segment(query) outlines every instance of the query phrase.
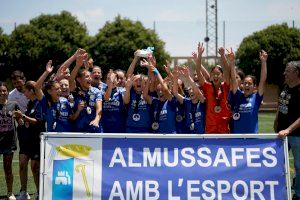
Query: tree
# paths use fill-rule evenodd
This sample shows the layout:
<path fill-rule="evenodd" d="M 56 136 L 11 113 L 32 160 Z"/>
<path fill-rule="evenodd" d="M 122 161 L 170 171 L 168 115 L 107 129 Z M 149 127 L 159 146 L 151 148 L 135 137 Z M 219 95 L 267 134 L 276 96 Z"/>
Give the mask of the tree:
<path fill-rule="evenodd" d="M 63 11 L 59 14 L 53 15 L 41 15 L 31 20 L 29 24 L 23 25 L 19 25 L 12 33 L 10 39 L 10 45 L 9 54 L 11 71 L 17 69 L 24 71 L 27 77 L 31 79 L 37 79 L 44 69 L 44 67 L 49 59 L 53 60 L 54 65 L 60 65 L 80 47 L 85 48 L 87 45 L 89 39 L 85 25 L 81 24 L 77 19 L 68 12 Z"/>
<path fill-rule="evenodd" d="M 134 56 L 134 52 L 138 49 L 143 49 L 152 46 L 155 48 L 154 53 L 157 63 L 157 67 L 161 69 L 166 60 L 170 58 L 168 54 L 164 51 L 164 42 L 159 39 L 156 33 L 152 30 L 144 28 L 140 21 L 134 22 L 128 19 L 123 19 L 118 15 L 113 22 L 107 22 L 103 28 L 99 30 L 99 33 L 95 37 L 90 46 L 91 54 L 96 64 L 101 66 L 105 74 L 110 68 L 115 69 L 120 69 L 127 70 Z M 144 72 L 145 74 L 145 69 L 137 68 L 137 72 Z M 159 71 L 163 72 L 162 70 Z"/>
<path fill-rule="evenodd" d="M 4 34 L 2 29 L 0 26 L 0 70 L 2 73 L 0 75 L 1 80 L 5 80 L 3 79 L 8 78 L 4 75 L 8 73 L 7 66 L 7 52 L 8 48 L 9 38 L 6 34 Z"/>
<path fill-rule="evenodd" d="M 268 83 L 273 83 L 281 86 L 283 83 L 283 72 L 287 63 L 292 60 L 300 60 L 300 30 L 296 28 L 289 28 L 287 24 L 283 24 L 281 25 L 274 25 L 270 26 L 263 30 L 254 33 L 248 37 L 244 38 L 238 49 L 237 53 L 237 57 L 239 60 L 239 67 L 244 70 L 246 74 L 252 74 L 259 78 L 260 69 L 259 52 L 263 48 L 268 54 L 268 62 L 267 60 L 268 68 Z"/>

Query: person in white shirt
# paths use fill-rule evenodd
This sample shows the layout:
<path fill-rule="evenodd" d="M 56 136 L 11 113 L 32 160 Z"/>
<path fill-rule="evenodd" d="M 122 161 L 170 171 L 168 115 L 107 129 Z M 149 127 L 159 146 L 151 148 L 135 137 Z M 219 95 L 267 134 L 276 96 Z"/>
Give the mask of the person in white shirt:
<path fill-rule="evenodd" d="M 13 90 L 9 92 L 8 100 L 17 102 L 18 106 L 23 114 L 26 110 L 28 102 L 29 101 L 23 93 L 23 88 L 25 84 L 26 80 L 26 79 L 23 72 L 18 70 L 12 72 L 11 77 L 12 84 L 14 88 Z"/>
<path fill-rule="evenodd" d="M 14 88 L 13 90 L 9 92 L 8 99 L 8 101 L 14 101 L 16 102 L 18 106 L 23 115 L 26 111 L 29 100 L 24 94 L 24 86 L 26 82 L 26 79 L 23 72 L 18 70 L 15 71 L 11 73 L 11 81 Z M 28 155 L 24 154 L 21 149 L 19 152 L 19 170 L 21 186 L 19 198 L 17 199 L 30 199 L 30 197 L 27 191 L 27 187 L 28 167 L 28 159 L 29 161 Z M 21 121 L 18 121 L 17 134 L 19 143 L 19 147 L 24 146 L 23 144 L 24 142 L 23 135 L 29 134 L 22 129 L 23 124 L 24 126 L 24 121 L 22 118 Z"/>

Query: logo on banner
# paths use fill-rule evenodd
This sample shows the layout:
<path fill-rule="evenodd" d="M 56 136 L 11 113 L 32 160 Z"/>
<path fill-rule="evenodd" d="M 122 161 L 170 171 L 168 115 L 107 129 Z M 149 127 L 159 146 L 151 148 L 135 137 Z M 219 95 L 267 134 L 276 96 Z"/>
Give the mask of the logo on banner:
<path fill-rule="evenodd" d="M 93 178 L 94 166 L 93 160 L 80 159 L 80 157 L 84 157 L 89 156 L 90 152 L 93 149 L 89 146 L 74 144 L 65 144 L 67 145 L 62 145 L 55 148 L 58 155 L 64 157 L 68 157 L 67 159 L 57 160 L 53 160 L 53 166 L 52 189 L 52 200 L 60 199 L 64 199 L 70 200 L 74 197 L 82 199 L 91 199 L 92 193 Z"/>

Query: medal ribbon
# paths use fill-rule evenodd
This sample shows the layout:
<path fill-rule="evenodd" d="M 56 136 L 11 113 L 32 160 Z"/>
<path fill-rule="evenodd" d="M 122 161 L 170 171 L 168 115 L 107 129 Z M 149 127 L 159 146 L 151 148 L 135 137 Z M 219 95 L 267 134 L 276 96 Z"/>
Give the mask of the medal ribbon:
<path fill-rule="evenodd" d="M 156 114 L 154 116 L 154 121 L 157 122 L 159 121 L 159 117 L 162 109 L 165 103 L 166 102 L 163 102 L 159 101 Z"/>
<path fill-rule="evenodd" d="M 218 92 L 218 90 L 213 83 L 213 82 L 210 83 L 213 85 L 214 91 L 214 95 L 216 102 L 216 106 L 220 106 L 220 100 Z M 222 84 L 220 85 L 221 95 L 224 94 L 223 91 L 223 89 Z"/>
<path fill-rule="evenodd" d="M 141 95 L 140 95 L 136 93 L 136 101 L 134 105 L 134 114 L 137 114 L 138 112 L 138 106 L 141 99 Z"/>
<path fill-rule="evenodd" d="M 195 123 L 196 120 L 196 116 L 195 115 L 197 110 L 198 110 L 200 103 L 199 101 L 198 103 L 194 104 L 193 103 L 191 104 L 192 110 L 192 114 L 191 123 Z"/>

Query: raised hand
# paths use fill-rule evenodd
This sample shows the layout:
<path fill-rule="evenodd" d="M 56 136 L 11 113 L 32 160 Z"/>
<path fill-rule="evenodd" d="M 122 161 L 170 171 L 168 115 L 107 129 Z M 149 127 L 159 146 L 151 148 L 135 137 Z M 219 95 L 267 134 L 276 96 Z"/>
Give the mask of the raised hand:
<path fill-rule="evenodd" d="M 140 66 L 143 67 L 150 68 L 154 67 L 152 64 L 145 59 L 142 59 L 140 62 Z"/>
<path fill-rule="evenodd" d="M 236 62 L 235 61 L 235 56 L 233 51 L 231 47 L 230 49 L 226 49 L 227 53 L 227 57 L 229 62 L 232 63 Z"/>
<path fill-rule="evenodd" d="M 190 75 L 190 71 L 188 66 L 184 65 L 181 69 L 180 72 L 184 77 L 188 78 Z"/>
<path fill-rule="evenodd" d="M 201 59 L 205 49 L 204 46 L 204 44 L 199 42 L 198 45 L 198 60 L 200 58 Z"/>
<path fill-rule="evenodd" d="M 170 65 L 171 65 L 169 61 L 166 61 L 166 65 L 164 65 L 164 68 L 167 74 L 170 75 L 171 74 L 171 70 Z"/>
<path fill-rule="evenodd" d="M 179 67 L 177 64 L 174 68 L 173 72 L 172 75 L 173 73 L 173 78 L 176 79 L 180 78 L 179 77 L 179 70 L 180 72 Z"/>
<path fill-rule="evenodd" d="M 54 67 L 52 65 L 52 60 L 49 60 L 46 66 L 46 70 L 49 74 L 50 73 L 53 71 Z"/>
<path fill-rule="evenodd" d="M 87 52 L 83 49 L 79 48 L 79 50 L 78 48 L 74 55 L 77 60 L 77 56 L 78 57 L 83 54 Z"/>
<path fill-rule="evenodd" d="M 259 57 L 261 61 L 262 62 L 266 62 L 268 57 L 268 55 L 266 51 L 262 50 L 259 52 Z"/>
<path fill-rule="evenodd" d="M 225 48 L 221 47 L 218 49 L 218 53 L 222 56 L 225 56 Z"/>
<path fill-rule="evenodd" d="M 150 62 L 152 66 L 153 65 L 155 68 L 156 66 L 156 60 L 152 53 L 147 55 L 149 56 L 147 57 L 149 64 Z"/>
<path fill-rule="evenodd" d="M 133 83 L 133 82 L 138 78 L 133 75 L 133 74 L 129 77 L 128 77 L 125 83 L 125 87 L 126 89 L 130 89 L 132 87 Z"/>

